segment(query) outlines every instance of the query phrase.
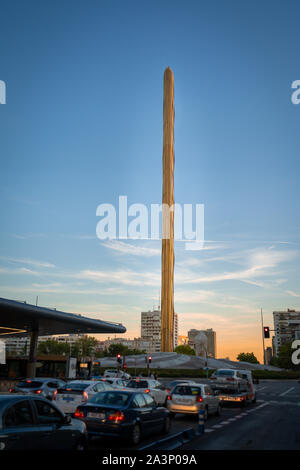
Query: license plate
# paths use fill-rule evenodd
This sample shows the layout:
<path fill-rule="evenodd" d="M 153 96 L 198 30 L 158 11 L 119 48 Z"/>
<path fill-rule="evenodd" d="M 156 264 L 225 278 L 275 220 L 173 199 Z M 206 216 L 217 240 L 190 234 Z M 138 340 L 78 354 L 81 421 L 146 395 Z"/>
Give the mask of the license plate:
<path fill-rule="evenodd" d="M 176 401 L 179 403 L 186 404 L 190 404 L 192 401 L 189 399 L 177 399 Z"/>
<path fill-rule="evenodd" d="M 105 419 L 105 413 L 99 413 L 93 412 L 89 412 L 87 415 L 88 418 L 92 418 L 101 419 L 101 420 Z"/>
<path fill-rule="evenodd" d="M 70 401 L 74 401 L 74 398 L 73 397 L 65 396 L 67 397 L 63 397 L 63 400 L 70 402 Z"/>

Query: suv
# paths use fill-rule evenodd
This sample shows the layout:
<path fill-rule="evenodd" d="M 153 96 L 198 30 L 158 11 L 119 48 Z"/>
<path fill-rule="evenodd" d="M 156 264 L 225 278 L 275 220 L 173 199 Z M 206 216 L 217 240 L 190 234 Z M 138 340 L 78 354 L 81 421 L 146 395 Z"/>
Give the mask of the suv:
<path fill-rule="evenodd" d="M 244 391 L 248 391 L 248 380 L 246 376 L 242 374 L 239 370 L 233 369 L 217 369 L 212 375 L 210 379 L 211 381 L 211 386 L 216 389 L 228 391 L 233 391 L 239 393 Z"/>
<path fill-rule="evenodd" d="M 70 382 L 63 387 L 58 389 L 54 397 L 57 406 L 65 413 L 69 414 L 73 414 L 78 406 L 87 402 L 89 398 L 100 392 L 111 390 L 113 389 L 110 385 L 104 382 L 97 382 L 90 380 L 75 380 Z"/>
<path fill-rule="evenodd" d="M 64 386 L 66 382 L 60 379 L 48 378 L 34 378 L 30 379 L 26 379 L 18 382 L 15 388 L 8 389 L 10 393 L 15 393 L 27 395 L 37 394 L 38 395 L 46 398 L 52 400 L 55 393 L 57 389 Z"/>

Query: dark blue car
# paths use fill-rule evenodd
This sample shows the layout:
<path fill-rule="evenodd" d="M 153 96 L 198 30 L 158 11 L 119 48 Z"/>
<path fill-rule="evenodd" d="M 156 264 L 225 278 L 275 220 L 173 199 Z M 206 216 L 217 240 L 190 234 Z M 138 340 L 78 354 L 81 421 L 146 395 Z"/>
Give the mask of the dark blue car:
<path fill-rule="evenodd" d="M 121 391 L 111 391 L 101 392 L 95 395 L 85 404 L 78 407 L 73 417 L 75 417 L 85 421 L 89 437 L 100 436 L 112 436 L 126 439 L 135 445 L 139 443 L 142 436 L 152 433 L 168 433 L 170 429 L 170 419 L 168 411 L 163 407 L 157 406 L 154 400 L 149 394 L 141 392 Z"/>
<path fill-rule="evenodd" d="M 0 450 L 70 450 L 72 449 L 83 450 L 87 448 L 87 436 L 86 427 L 84 423 L 63 414 L 55 405 L 45 398 L 33 396 L 15 395 L 0 395 Z"/>

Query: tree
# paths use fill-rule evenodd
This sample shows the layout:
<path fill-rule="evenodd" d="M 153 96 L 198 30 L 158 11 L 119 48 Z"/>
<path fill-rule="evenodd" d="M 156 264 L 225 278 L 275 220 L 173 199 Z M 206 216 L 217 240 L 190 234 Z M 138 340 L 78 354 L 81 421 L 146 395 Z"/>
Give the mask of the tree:
<path fill-rule="evenodd" d="M 287 369 L 299 370 L 300 366 L 298 365 L 293 364 L 291 359 L 292 355 L 295 350 L 291 347 L 292 343 L 288 342 L 279 347 L 277 357 L 273 357 L 272 360 L 272 365 L 276 366 L 280 368 Z"/>
<path fill-rule="evenodd" d="M 174 351 L 175 352 L 179 354 L 196 355 L 195 350 L 188 345 L 179 345 L 181 346 L 177 346 Z"/>
<path fill-rule="evenodd" d="M 54 339 L 48 339 L 48 340 L 40 342 L 38 346 L 38 354 L 48 354 L 59 355 L 68 354 L 69 349 L 69 345 L 67 343 L 63 343 L 58 341 Z"/>
<path fill-rule="evenodd" d="M 259 362 L 255 356 L 253 352 L 249 353 L 246 353 L 242 352 L 237 356 L 237 360 L 242 362 L 246 362 L 255 364 L 259 364 Z"/>
<path fill-rule="evenodd" d="M 98 343 L 97 339 L 93 337 L 84 336 L 80 338 L 72 345 L 71 351 L 71 355 L 77 357 L 89 357 L 93 355 L 96 349 L 96 347 Z"/>

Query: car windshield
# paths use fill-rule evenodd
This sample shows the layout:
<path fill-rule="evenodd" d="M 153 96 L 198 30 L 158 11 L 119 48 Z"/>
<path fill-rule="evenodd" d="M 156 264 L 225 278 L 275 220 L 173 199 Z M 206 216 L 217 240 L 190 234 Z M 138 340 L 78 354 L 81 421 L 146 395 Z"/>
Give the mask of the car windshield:
<path fill-rule="evenodd" d="M 130 393 L 118 392 L 100 392 L 92 397 L 89 401 L 88 403 L 93 403 L 103 405 L 112 405 L 125 406 L 128 402 L 130 397 Z"/>
<path fill-rule="evenodd" d="M 197 395 L 201 394 L 201 388 L 197 387 L 190 386 L 178 385 L 174 390 L 173 394 L 184 395 Z"/>
<path fill-rule="evenodd" d="M 128 388 L 147 388 L 148 386 L 148 382 L 144 380 L 132 380 L 128 382 L 127 385 Z"/>
<path fill-rule="evenodd" d="M 27 389 L 34 388 L 38 388 L 42 386 L 43 384 L 43 382 L 37 381 L 26 380 L 26 381 L 19 382 L 17 385 L 18 388 L 29 388 Z"/>
<path fill-rule="evenodd" d="M 214 375 L 223 376 L 232 376 L 234 375 L 234 371 L 232 370 L 220 370 L 216 371 Z"/>

